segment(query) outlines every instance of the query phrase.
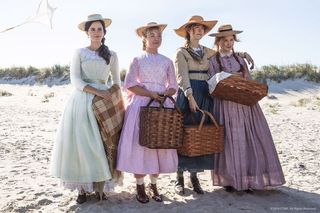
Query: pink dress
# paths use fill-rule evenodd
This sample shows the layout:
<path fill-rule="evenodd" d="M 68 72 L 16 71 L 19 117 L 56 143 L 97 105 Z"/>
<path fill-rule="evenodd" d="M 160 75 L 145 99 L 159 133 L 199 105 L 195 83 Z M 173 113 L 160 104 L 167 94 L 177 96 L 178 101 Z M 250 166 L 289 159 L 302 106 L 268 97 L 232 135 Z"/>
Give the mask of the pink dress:
<path fill-rule="evenodd" d="M 137 174 L 148 174 L 169 173 L 176 172 L 178 162 L 177 157 L 177 153 L 175 149 L 150 149 L 139 145 L 139 114 L 141 106 L 146 106 L 150 99 L 149 97 L 141 96 L 135 94 L 127 90 L 129 101 L 126 110 L 124 124 L 121 135 L 118 150 L 117 170 Z M 140 86 L 155 92 L 164 93 L 169 88 L 173 88 L 177 90 L 178 86 L 175 77 L 174 69 L 172 61 L 168 58 L 160 54 L 151 54 L 146 52 L 139 57 L 136 57 L 131 64 L 124 83 L 124 88 L 127 89 L 134 86 Z M 170 100 L 166 100 L 165 107 L 174 107 Z"/>

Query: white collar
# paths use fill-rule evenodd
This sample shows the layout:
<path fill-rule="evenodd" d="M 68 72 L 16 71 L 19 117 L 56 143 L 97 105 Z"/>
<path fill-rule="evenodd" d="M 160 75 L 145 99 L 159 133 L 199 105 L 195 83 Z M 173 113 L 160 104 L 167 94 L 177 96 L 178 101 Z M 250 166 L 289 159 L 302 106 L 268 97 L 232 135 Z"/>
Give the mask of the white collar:
<path fill-rule="evenodd" d="M 202 50 L 203 51 L 204 50 L 204 46 L 203 46 L 199 44 L 199 47 L 198 48 L 194 48 L 190 46 L 194 51 L 198 50 Z"/>
<path fill-rule="evenodd" d="M 223 53 L 219 51 L 222 58 L 223 57 L 228 56 L 229 57 L 233 54 L 232 51 L 231 51 L 227 53 Z"/>
<path fill-rule="evenodd" d="M 203 49 L 200 47 L 196 48 L 191 48 L 195 51 L 198 51 Z"/>

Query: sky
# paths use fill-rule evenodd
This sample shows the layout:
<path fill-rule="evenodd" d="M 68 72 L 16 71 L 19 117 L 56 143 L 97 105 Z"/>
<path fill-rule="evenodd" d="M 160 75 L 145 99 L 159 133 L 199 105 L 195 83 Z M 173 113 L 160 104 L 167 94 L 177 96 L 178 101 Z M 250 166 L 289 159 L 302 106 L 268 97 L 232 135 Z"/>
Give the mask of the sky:
<path fill-rule="evenodd" d="M 210 33 L 216 32 L 219 26 L 223 24 L 232 24 L 234 29 L 244 31 L 239 36 L 240 42 L 235 44 L 235 51 L 248 52 L 254 59 L 257 67 L 270 64 L 277 65 L 285 65 L 299 63 L 310 63 L 320 66 L 320 44 L 319 40 L 320 26 L 320 0 L 270 0 L 266 1 L 252 0 L 128 0 L 49 0 L 49 4 L 57 8 L 53 17 L 53 28 L 41 23 L 29 23 L 4 33 L 0 33 L 0 68 L 19 66 L 49 67 L 55 64 L 68 65 L 75 49 L 89 45 L 89 40 L 86 34 L 77 28 L 78 23 L 86 20 L 88 14 L 99 13 L 104 17 L 112 19 L 112 24 L 107 28 L 106 43 L 110 49 L 118 53 L 120 69 L 128 69 L 130 63 L 134 57 L 142 54 L 142 41 L 135 33 L 135 29 L 152 21 L 169 24 L 163 33 L 163 40 L 159 52 L 174 60 L 175 52 L 179 47 L 184 45 L 184 39 L 175 34 L 173 30 L 186 23 L 192 15 L 201 15 L 206 20 L 218 20 L 217 24 Z M 0 31 L 21 23 L 28 17 L 34 15 L 41 0 L 0 0 Z M 214 39 L 206 35 L 199 43 L 208 47 L 213 47 Z"/>

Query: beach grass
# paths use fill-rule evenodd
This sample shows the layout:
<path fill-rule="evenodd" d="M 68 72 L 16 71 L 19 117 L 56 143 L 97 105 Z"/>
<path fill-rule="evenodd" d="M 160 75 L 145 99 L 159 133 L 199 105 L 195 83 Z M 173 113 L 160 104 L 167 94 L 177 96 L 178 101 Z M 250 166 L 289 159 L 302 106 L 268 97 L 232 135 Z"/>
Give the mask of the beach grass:
<path fill-rule="evenodd" d="M 5 96 L 12 96 L 13 94 L 9 92 L 4 90 L 0 90 L 0 97 Z"/>
<path fill-rule="evenodd" d="M 304 64 L 295 64 L 279 66 L 275 65 L 271 65 L 263 66 L 252 71 L 251 74 L 254 79 L 263 83 L 266 83 L 271 80 L 279 83 L 286 80 L 291 79 L 304 79 L 308 81 L 319 83 L 320 81 L 320 68 L 316 66 L 311 64 L 306 63 Z M 41 68 L 37 68 L 32 66 L 26 67 L 18 67 L 4 68 L 0 69 L 0 79 L 8 81 L 27 78 L 33 78 L 36 83 L 43 84 L 48 84 L 54 80 L 61 84 L 66 84 L 70 83 L 70 67 L 67 65 L 61 65 L 57 64 L 51 67 Z M 120 69 L 120 75 L 121 81 L 124 81 L 127 71 L 126 69 Z M 27 82 L 23 84 L 28 84 L 29 81 L 25 81 Z"/>
<path fill-rule="evenodd" d="M 288 80 L 299 79 L 303 78 L 308 81 L 319 83 L 320 81 L 320 74 L 319 67 L 316 66 L 311 64 L 305 63 L 307 64 L 299 64 L 285 65 L 281 66 L 273 65 L 262 66 L 262 67 L 257 69 L 252 72 L 252 75 L 254 79 L 263 83 L 267 83 L 267 80 L 272 80 L 279 83 L 282 81 Z"/>

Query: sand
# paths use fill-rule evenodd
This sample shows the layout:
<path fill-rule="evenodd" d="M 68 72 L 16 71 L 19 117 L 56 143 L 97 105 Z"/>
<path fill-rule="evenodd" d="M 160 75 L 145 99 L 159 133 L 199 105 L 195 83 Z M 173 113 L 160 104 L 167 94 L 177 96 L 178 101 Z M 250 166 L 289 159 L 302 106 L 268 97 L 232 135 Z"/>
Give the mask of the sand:
<path fill-rule="evenodd" d="M 98 201 L 91 195 L 86 203 L 79 205 L 75 200 L 77 193 L 61 188 L 58 179 L 51 177 L 48 170 L 55 133 L 64 105 L 72 90 L 71 85 L 56 86 L 50 87 L 38 85 L 32 86 L 4 84 L 0 84 L 0 89 L 12 93 L 12 96 L 0 97 L 0 212 L 187 212 L 320 212 L 320 90 L 320 85 L 298 80 L 279 83 L 269 82 L 270 95 L 259 102 L 269 123 L 286 179 L 286 185 L 263 191 L 255 191 L 251 194 L 241 192 L 233 193 L 226 192 L 220 187 L 213 187 L 209 170 L 200 174 L 199 178 L 206 193 L 202 195 L 196 195 L 188 186 L 185 196 L 176 195 L 173 190 L 175 178 L 174 174 L 161 175 L 158 185 L 164 197 L 164 203 L 158 203 L 152 200 L 147 204 L 139 204 L 135 198 L 135 180 L 131 174 L 125 174 L 124 186 L 116 188 L 115 193 L 109 194 L 107 201 Z M 189 179 L 186 173 L 187 186 Z M 145 181 L 149 183 L 149 177 Z"/>

